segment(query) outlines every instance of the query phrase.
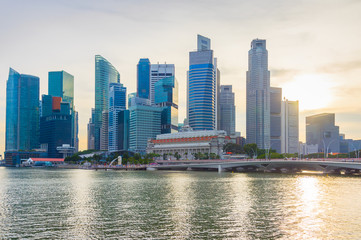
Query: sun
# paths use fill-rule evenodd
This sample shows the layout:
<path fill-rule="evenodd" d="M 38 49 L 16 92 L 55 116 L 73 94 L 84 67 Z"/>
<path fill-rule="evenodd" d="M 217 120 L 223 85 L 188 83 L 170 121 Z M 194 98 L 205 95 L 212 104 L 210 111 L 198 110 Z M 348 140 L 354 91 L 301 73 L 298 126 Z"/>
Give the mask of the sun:
<path fill-rule="evenodd" d="M 324 108 L 328 107 L 332 104 L 335 95 L 333 90 L 336 85 L 333 80 L 331 76 L 323 74 L 305 74 L 294 77 L 293 79 L 282 86 L 283 92 L 284 97 L 290 100 L 299 100 L 299 107 L 300 111 L 307 110 L 311 110 Z"/>

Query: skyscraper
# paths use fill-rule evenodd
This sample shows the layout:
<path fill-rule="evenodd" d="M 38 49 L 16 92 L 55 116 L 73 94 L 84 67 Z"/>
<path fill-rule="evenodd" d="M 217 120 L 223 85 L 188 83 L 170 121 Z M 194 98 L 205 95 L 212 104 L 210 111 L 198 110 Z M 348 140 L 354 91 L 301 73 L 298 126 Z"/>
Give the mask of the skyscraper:
<path fill-rule="evenodd" d="M 94 136 L 95 129 L 94 118 L 95 120 L 94 114 L 95 116 L 95 111 L 96 110 L 92 109 L 92 114 L 87 127 L 87 136 L 88 142 L 87 149 L 95 149 L 94 140 L 95 142 L 95 134 Z"/>
<path fill-rule="evenodd" d="M 329 153 L 333 152 L 337 153 L 340 151 L 339 136 L 339 127 L 335 125 L 335 113 L 323 113 L 306 117 L 306 141 L 307 145 L 318 144 L 318 151 L 320 152 Z"/>
<path fill-rule="evenodd" d="M 176 76 L 175 75 L 175 71 L 174 64 L 151 64 L 150 73 L 150 96 L 151 104 L 154 104 L 155 102 L 155 90 L 154 92 L 156 82 L 166 77 Z"/>
<path fill-rule="evenodd" d="M 47 153 L 47 157 L 52 158 L 60 158 L 64 155 L 58 151 L 56 147 L 60 147 L 64 144 L 71 145 L 72 137 L 72 119 L 70 107 L 70 103 L 62 101 L 61 97 L 54 97 L 50 95 L 42 95 L 42 115 L 40 119 L 40 143 L 42 149 L 46 149 Z"/>
<path fill-rule="evenodd" d="M 74 77 L 70 74 L 64 71 L 53 71 L 48 73 L 48 94 L 54 97 L 61 97 L 63 102 L 67 102 L 70 104 L 71 124 L 72 139 L 70 145 L 78 150 L 78 137 L 77 130 L 78 132 L 77 116 L 77 112 L 75 111 L 74 96 Z"/>
<path fill-rule="evenodd" d="M 145 105 L 132 105 L 129 109 L 130 118 L 129 129 L 129 150 L 140 153 L 145 153 L 147 146 L 147 142 L 149 138 L 155 138 L 159 134 L 161 134 L 161 115 L 162 109 L 158 107 L 149 106 Z"/>
<path fill-rule="evenodd" d="M 108 150 L 109 134 L 109 114 L 108 110 L 104 110 L 102 113 L 102 123 L 100 133 L 100 150 Z"/>
<path fill-rule="evenodd" d="M 171 77 L 167 77 L 160 80 L 156 82 L 154 87 L 155 97 L 154 101 L 157 106 L 162 108 L 161 119 L 161 134 L 167 133 L 171 133 L 178 132 L 178 83 L 174 76 Z"/>
<path fill-rule="evenodd" d="M 109 89 L 109 83 L 120 83 L 120 75 L 113 65 L 100 55 L 96 55 L 95 58 L 95 111 L 94 118 L 95 116 L 94 123 L 94 144 L 95 149 L 100 150 L 100 133 L 102 126 L 102 115 L 103 111 L 108 111 Z"/>
<path fill-rule="evenodd" d="M 248 58 L 249 64 L 247 74 L 247 79 L 246 116 L 246 127 L 247 143 L 256 143 L 259 148 L 264 149 L 268 149 L 270 146 L 270 73 L 268 69 L 268 53 L 266 47 L 266 40 L 254 39 L 251 44 L 251 47 Z"/>
<path fill-rule="evenodd" d="M 215 130 L 217 127 L 217 86 L 217 78 L 216 59 L 213 58 L 213 51 L 210 47 L 210 39 L 202 36 L 198 35 L 197 47 L 198 45 L 198 51 L 190 52 L 189 59 L 189 66 L 187 88 L 188 92 L 187 97 L 187 117 L 189 120 L 189 125 L 195 130 Z"/>
<path fill-rule="evenodd" d="M 39 78 L 34 76 L 21 74 L 10 68 L 6 91 L 6 145 L 5 150 L 8 151 L 31 150 L 39 147 Z"/>
<path fill-rule="evenodd" d="M 282 92 L 282 88 L 271 87 L 270 90 L 270 148 L 276 150 L 277 153 L 281 153 L 281 137 L 282 133 L 281 122 L 281 114 Z"/>
<path fill-rule="evenodd" d="M 286 99 L 282 102 L 282 109 L 281 113 L 282 117 L 282 142 L 281 153 L 299 153 L 298 147 L 299 143 L 299 102 L 297 101 L 290 101 Z"/>
<path fill-rule="evenodd" d="M 220 88 L 219 104 L 220 108 L 220 126 L 219 130 L 223 130 L 226 131 L 227 135 L 234 135 L 235 133 L 235 103 L 234 92 L 232 92 L 232 85 L 221 85 Z"/>
<path fill-rule="evenodd" d="M 118 129 L 119 130 L 118 124 L 119 126 L 119 121 L 118 116 L 120 111 L 124 111 L 126 108 L 126 87 L 123 86 L 123 84 L 117 83 L 111 83 L 109 88 L 109 135 L 108 150 L 111 151 L 117 151 L 122 149 L 118 149 L 118 143 L 119 139 L 123 139 L 124 137 L 125 136 L 120 136 Z"/>
<path fill-rule="evenodd" d="M 141 59 L 140 59 L 138 64 L 137 67 L 137 96 L 141 98 L 144 98 L 149 99 L 150 97 L 150 62 L 148 58 L 143 58 Z"/>

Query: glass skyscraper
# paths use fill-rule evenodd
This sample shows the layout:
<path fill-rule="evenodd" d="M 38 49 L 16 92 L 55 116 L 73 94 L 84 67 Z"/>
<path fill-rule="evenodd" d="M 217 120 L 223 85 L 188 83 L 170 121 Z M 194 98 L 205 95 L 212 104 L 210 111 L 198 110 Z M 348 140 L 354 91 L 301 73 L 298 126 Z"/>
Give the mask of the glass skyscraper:
<path fill-rule="evenodd" d="M 175 69 L 174 64 L 151 64 L 150 75 L 150 96 L 151 104 L 155 104 L 155 95 L 156 97 L 155 90 L 155 84 L 160 80 L 166 77 L 176 76 L 175 75 Z"/>
<path fill-rule="evenodd" d="M 220 126 L 219 130 L 222 130 L 226 131 L 228 135 L 234 135 L 235 133 L 235 103 L 234 92 L 232 92 L 232 85 L 221 85 L 220 90 L 219 102 L 220 108 Z"/>
<path fill-rule="evenodd" d="M 161 116 L 162 108 L 144 105 L 132 105 L 129 109 L 130 118 L 129 129 L 129 150 L 132 151 L 144 154 L 146 151 L 147 146 L 147 142 L 149 138 L 155 138 L 159 134 L 161 134 Z"/>
<path fill-rule="evenodd" d="M 5 150 L 8 151 L 30 150 L 39 148 L 39 78 L 35 76 L 21 74 L 10 68 L 6 91 L 6 145 Z"/>
<path fill-rule="evenodd" d="M 155 104 L 163 109 L 161 116 L 161 134 L 168 133 L 178 132 L 178 83 L 174 76 L 170 77 L 166 77 L 156 82 L 154 86 L 155 98 Z"/>
<path fill-rule="evenodd" d="M 137 67 L 137 91 L 138 97 L 143 98 L 149 99 L 150 97 L 150 62 L 148 58 L 142 58 L 144 59 L 140 59 L 138 64 Z"/>
<path fill-rule="evenodd" d="M 78 129 L 77 112 L 75 111 L 74 96 L 74 76 L 64 71 L 53 71 L 48 73 L 48 94 L 54 97 L 61 97 L 63 102 L 66 102 L 70 104 L 71 124 L 72 139 L 70 145 L 78 150 Z"/>
<path fill-rule="evenodd" d="M 118 116 L 120 111 L 124 111 L 126 108 L 126 87 L 123 86 L 123 84 L 117 83 L 111 83 L 109 89 L 109 113 L 108 117 L 109 131 L 108 138 L 109 136 L 108 145 L 108 150 L 111 151 L 115 151 L 120 150 L 122 149 L 118 149 L 118 142 L 120 138 L 124 138 L 125 137 L 119 135 L 119 130 L 118 126 L 119 124 L 119 120 Z"/>
<path fill-rule="evenodd" d="M 266 40 L 256 39 L 252 41 L 248 56 L 248 60 L 249 62 L 247 74 L 246 107 L 246 127 L 247 143 L 256 143 L 259 148 L 264 149 L 268 149 L 270 146 L 270 73 L 268 69 L 268 52 L 266 48 Z"/>
<path fill-rule="evenodd" d="M 217 87 L 219 79 L 217 75 L 216 59 L 213 58 L 213 51 L 210 47 L 210 39 L 198 35 L 198 50 L 190 53 L 189 57 L 190 61 L 189 63 L 188 80 L 187 113 L 187 117 L 189 120 L 189 125 L 195 130 L 213 130 L 217 128 Z"/>
<path fill-rule="evenodd" d="M 94 123 L 94 144 L 95 149 L 100 150 L 100 132 L 102 125 L 102 115 L 103 111 L 108 111 L 109 91 L 109 83 L 120 83 L 120 75 L 113 65 L 100 55 L 96 55 L 95 58 L 95 111 L 94 118 L 95 116 Z"/>

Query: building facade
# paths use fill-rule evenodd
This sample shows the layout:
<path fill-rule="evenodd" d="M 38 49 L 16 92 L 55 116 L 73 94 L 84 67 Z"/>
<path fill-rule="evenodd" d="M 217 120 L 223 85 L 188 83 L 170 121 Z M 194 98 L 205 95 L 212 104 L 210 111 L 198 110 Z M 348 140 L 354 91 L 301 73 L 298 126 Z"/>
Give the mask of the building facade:
<path fill-rule="evenodd" d="M 235 117 L 236 119 L 235 100 L 234 93 L 232 90 L 232 85 L 221 85 L 220 88 L 219 102 L 220 112 L 219 117 L 220 115 L 220 126 L 219 130 L 223 130 L 226 131 L 227 135 L 234 135 L 235 133 Z"/>
<path fill-rule="evenodd" d="M 158 107 L 149 106 L 145 105 L 132 105 L 129 109 L 129 119 L 130 117 L 129 126 L 129 150 L 135 152 L 143 154 L 146 152 L 148 138 L 155 138 L 159 134 L 161 134 L 161 115 L 162 109 Z"/>
<path fill-rule="evenodd" d="M 109 114 L 108 110 L 104 110 L 102 114 L 102 123 L 100 133 L 100 149 L 103 150 L 108 150 L 109 136 Z"/>
<path fill-rule="evenodd" d="M 103 111 L 108 111 L 109 89 L 109 83 L 120 83 L 120 75 L 113 65 L 100 55 L 96 55 L 95 58 L 95 103 L 94 126 L 94 145 L 95 149 L 100 150 L 100 142 L 102 123 L 102 115 Z"/>
<path fill-rule="evenodd" d="M 298 153 L 299 137 L 299 102 L 297 101 L 290 101 L 286 99 L 282 102 L 282 109 L 281 113 L 282 117 L 282 144 L 281 153 L 288 153 L 292 154 L 294 153 Z"/>
<path fill-rule="evenodd" d="M 150 99 L 150 62 L 148 58 L 143 58 L 141 59 L 140 59 L 138 64 L 137 67 L 137 96 L 141 98 Z"/>
<path fill-rule="evenodd" d="M 167 77 L 157 81 L 154 86 L 155 94 L 154 104 L 162 109 L 161 118 L 161 134 L 168 133 L 173 133 L 178 131 L 178 83 L 174 76 L 170 76 L 172 77 Z"/>
<path fill-rule="evenodd" d="M 189 121 L 189 125 L 195 130 L 215 130 L 217 127 L 217 91 L 218 93 L 217 84 L 217 80 L 219 80 L 219 75 L 217 78 L 217 72 L 216 60 L 213 56 L 213 50 L 211 50 L 210 41 L 208 38 L 198 35 L 198 39 L 197 43 L 198 47 L 197 51 L 190 52 L 189 57 L 189 66 L 187 86 L 188 93 L 187 94 L 187 117 Z"/>
<path fill-rule="evenodd" d="M 282 139 L 281 115 L 282 95 L 282 88 L 271 87 L 270 90 L 270 148 L 276 150 L 277 153 L 281 153 Z"/>
<path fill-rule="evenodd" d="M 246 135 L 247 143 L 256 143 L 259 148 L 264 149 L 268 149 L 270 146 L 270 73 L 268 69 L 268 52 L 266 48 L 266 40 L 256 39 L 252 41 L 248 56 L 248 62 L 249 62 L 247 74 L 246 107 Z"/>
<path fill-rule="evenodd" d="M 89 122 L 87 128 L 87 140 L 88 138 L 87 145 L 87 149 L 90 150 L 95 149 L 95 126 L 94 122 L 95 116 L 95 110 L 93 107 L 92 111 L 91 118 L 89 118 Z"/>
<path fill-rule="evenodd" d="M 124 111 L 126 108 L 126 87 L 123 86 L 123 84 L 117 83 L 111 83 L 109 87 L 109 116 L 108 121 L 109 125 L 108 129 L 109 135 L 108 134 L 109 139 L 108 144 L 108 151 L 118 151 L 119 139 L 123 138 L 124 137 L 119 135 L 119 127 L 118 129 L 119 122 L 118 115 L 120 111 Z"/>
<path fill-rule="evenodd" d="M 152 106 L 154 103 L 155 105 L 155 95 L 156 97 L 155 90 L 155 84 L 160 80 L 167 77 L 174 77 L 175 75 L 175 69 L 174 64 L 151 64 L 150 71 L 150 98 Z"/>
<path fill-rule="evenodd" d="M 6 94 L 6 136 L 5 151 L 17 151 L 21 150 L 24 151 L 39 148 L 39 78 L 34 76 L 21 74 L 10 68 L 9 77 L 7 81 Z"/>
<path fill-rule="evenodd" d="M 190 131 L 175 133 L 158 135 L 155 139 L 148 139 L 147 153 L 155 153 L 161 156 L 167 155 L 168 156 L 174 156 L 177 152 L 180 156 L 180 159 L 187 159 L 191 160 L 194 159 L 194 154 L 200 153 L 204 154 L 208 154 L 209 157 L 212 154 L 217 155 L 221 158 L 223 158 L 223 146 L 227 143 L 227 139 L 226 132 L 222 130 L 208 130 L 204 131 Z"/>
<path fill-rule="evenodd" d="M 119 151 L 122 150 L 128 150 L 129 148 L 129 139 L 130 135 L 129 131 L 130 125 L 130 115 L 129 110 L 126 110 L 118 112 L 118 144 L 117 148 Z"/>
<path fill-rule="evenodd" d="M 63 102 L 67 102 L 70 104 L 71 122 L 71 127 L 72 135 L 71 146 L 78 150 L 78 145 L 79 141 L 78 136 L 78 128 L 77 113 L 75 109 L 74 96 L 74 76 L 64 71 L 53 71 L 48 73 L 48 94 L 54 97 L 61 97 Z"/>
<path fill-rule="evenodd" d="M 61 147 L 65 144 L 71 146 L 72 138 L 72 120 L 70 104 L 69 102 L 63 102 L 61 97 L 54 97 L 50 95 L 42 95 L 42 115 L 40 119 L 40 139 L 41 149 L 44 149 L 47 153 L 47 157 L 52 158 L 60 158 L 64 155 L 58 151 L 57 148 Z"/>
<path fill-rule="evenodd" d="M 331 152 L 336 153 L 340 153 L 340 148 L 339 127 L 335 125 L 335 113 L 323 113 L 306 117 L 306 144 L 311 145 L 318 144 L 318 152 L 331 153 Z"/>

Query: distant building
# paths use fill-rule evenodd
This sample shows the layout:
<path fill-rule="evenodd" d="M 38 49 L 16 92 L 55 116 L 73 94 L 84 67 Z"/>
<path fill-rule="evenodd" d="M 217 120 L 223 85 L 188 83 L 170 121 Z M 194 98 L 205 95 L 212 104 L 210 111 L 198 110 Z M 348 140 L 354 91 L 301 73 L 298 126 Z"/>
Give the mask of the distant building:
<path fill-rule="evenodd" d="M 175 69 L 174 64 L 151 64 L 150 69 L 150 98 L 152 106 L 154 103 L 155 105 L 155 98 L 157 94 L 155 94 L 155 85 L 158 81 L 167 77 L 174 77 L 175 75 Z"/>
<path fill-rule="evenodd" d="M 77 114 L 79 114 L 75 111 L 74 94 L 74 76 L 64 71 L 53 71 L 48 73 L 48 94 L 54 97 L 61 97 L 63 102 L 67 102 L 70 104 L 71 124 L 71 129 L 72 135 L 71 146 L 78 150 L 78 127 Z"/>
<path fill-rule="evenodd" d="M 10 68 L 9 77 L 7 81 L 6 90 L 6 136 L 5 151 L 27 151 L 39 148 L 39 78 L 34 76 L 21 74 Z"/>
<path fill-rule="evenodd" d="M 137 67 L 137 97 L 148 99 L 150 99 L 150 62 L 148 58 L 143 58 L 141 59 L 140 59 L 138 64 Z"/>
<path fill-rule="evenodd" d="M 208 130 L 204 131 L 191 131 L 175 133 L 167 134 L 157 135 L 155 139 L 148 139 L 147 153 L 154 153 L 158 154 L 162 156 L 167 155 L 167 157 L 174 156 L 176 152 L 179 154 L 181 159 L 194 159 L 194 154 L 198 153 L 209 154 L 207 155 L 213 154 L 217 155 L 221 158 L 223 158 L 223 146 L 227 143 L 228 139 L 225 131 L 221 130 Z"/>
<path fill-rule="evenodd" d="M 94 107 L 92 110 L 92 114 L 88 124 L 87 131 L 88 142 L 87 149 L 95 149 L 95 123 L 94 125 L 95 112 Z"/>
<path fill-rule="evenodd" d="M 129 134 L 130 122 L 130 117 L 129 110 L 126 110 L 118 112 L 118 138 L 117 145 L 118 143 L 117 149 L 120 150 L 128 150 L 129 148 L 129 140 L 130 132 Z"/>
<path fill-rule="evenodd" d="M 281 153 L 298 153 L 299 133 L 299 102 L 297 101 L 290 101 L 286 99 L 282 102 L 282 144 Z"/>
<path fill-rule="evenodd" d="M 188 91 L 187 96 L 187 117 L 189 121 L 189 125 L 195 130 L 213 130 L 217 129 L 217 111 L 218 107 L 217 103 L 218 91 L 217 86 L 219 86 L 219 72 L 217 68 L 217 62 L 213 55 L 213 51 L 210 46 L 210 39 L 202 36 L 198 35 L 197 43 L 198 47 L 197 51 L 190 52 L 189 57 L 189 66 L 187 87 Z"/>
<path fill-rule="evenodd" d="M 220 126 L 219 130 L 223 130 L 226 131 L 227 135 L 234 135 L 235 133 L 235 117 L 236 113 L 235 106 L 235 101 L 234 92 L 232 92 L 232 85 L 221 85 L 220 88 L 219 101 L 220 113 L 219 111 L 220 118 L 219 123 L 220 121 Z"/>
<path fill-rule="evenodd" d="M 100 134 L 100 146 L 101 150 L 108 150 L 109 132 L 108 128 L 109 126 L 109 113 L 106 109 L 102 114 L 102 122 Z"/>
<path fill-rule="evenodd" d="M 281 115 L 282 93 L 282 88 L 270 87 L 270 148 L 276 150 L 277 153 L 281 153 L 281 144 L 282 146 L 281 139 L 282 132 L 281 121 Z"/>
<path fill-rule="evenodd" d="M 299 142 L 298 150 L 297 152 L 301 155 L 305 155 L 314 154 L 319 152 L 318 150 L 318 146 L 317 144 L 313 144 L 309 145 L 305 143 Z M 319 156 L 322 157 L 324 156 Z"/>
<path fill-rule="evenodd" d="M 117 83 L 111 83 L 109 86 L 109 108 L 108 125 L 109 123 L 108 130 L 109 134 L 108 135 L 109 138 L 108 143 L 108 150 L 111 151 L 117 151 L 121 149 L 118 149 L 119 144 L 118 141 L 125 136 L 121 136 L 119 132 L 119 112 L 124 111 L 126 108 L 126 87 L 123 86 L 123 84 Z"/>
<path fill-rule="evenodd" d="M 172 77 L 167 77 L 162 79 L 158 81 L 154 84 L 154 89 L 155 95 L 154 104 L 162 109 L 161 118 L 161 134 L 167 133 L 171 133 L 178 132 L 178 83 L 174 76 L 170 76 Z"/>
<path fill-rule="evenodd" d="M 99 150 L 101 149 L 100 142 L 101 134 L 101 130 L 102 126 L 104 127 L 108 124 L 103 125 L 102 121 L 102 117 L 103 111 L 108 111 L 109 102 L 108 104 L 109 96 L 109 83 L 120 83 L 120 75 L 113 65 L 100 55 L 96 55 L 95 58 L 95 105 L 94 124 L 95 132 L 94 137 L 94 144 L 95 149 Z"/>
<path fill-rule="evenodd" d="M 256 143 L 260 149 L 266 149 L 270 148 L 270 73 L 268 69 L 268 52 L 266 48 L 266 40 L 256 39 L 252 41 L 248 56 L 249 66 L 248 64 L 247 81 L 246 113 L 247 117 L 246 128 L 246 135 L 247 143 Z"/>
<path fill-rule="evenodd" d="M 59 158 L 64 157 L 62 153 L 58 152 L 57 147 L 60 147 L 64 144 L 71 145 L 73 139 L 72 128 L 72 120 L 70 104 L 69 102 L 62 102 L 62 97 L 54 97 L 50 95 L 42 95 L 42 115 L 40 119 L 40 139 L 41 149 L 45 149 L 47 153 L 47 158 Z"/>
<path fill-rule="evenodd" d="M 162 109 L 158 107 L 149 106 L 145 105 L 132 105 L 129 109 L 130 120 L 129 125 L 129 150 L 132 151 L 137 152 L 142 154 L 146 152 L 148 138 L 155 138 L 159 134 L 161 134 L 161 115 Z"/>
<path fill-rule="evenodd" d="M 318 145 L 318 152 L 331 153 L 331 152 L 336 153 L 340 153 L 339 127 L 335 125 L 335 113 L 322 113 L 324 114 L 319 114 L 311 116 L 306 117 L 306 141 L 307 145 L 316 144 Z"/>

